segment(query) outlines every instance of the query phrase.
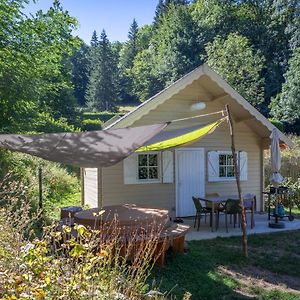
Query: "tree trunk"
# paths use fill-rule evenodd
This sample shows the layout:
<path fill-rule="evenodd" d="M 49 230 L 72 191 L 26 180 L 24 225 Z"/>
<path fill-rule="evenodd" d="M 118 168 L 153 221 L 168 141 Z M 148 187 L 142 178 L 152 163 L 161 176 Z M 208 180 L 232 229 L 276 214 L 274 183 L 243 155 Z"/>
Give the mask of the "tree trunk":
<path fill-rule="evenodd" d="M 246 218 L 242 194 L 240 180 L 240 172 L 239 167 L 237 163 L 236 151 L 235 146 L 234 125 L 233 124 L 232 116 L 231 116 L 228 104 L 226 106 L 226 110 L 228 118 L 230 132 L 231 138 L 231 147 L 233 158 L 234 167 L 234 171 L 236 179 L 237 186 L 239 199 L 239 203 L 241 211 L 241 224 L 242 230 L 243 236 L 242 234 L 243 247 L 244 257 L 248 257 L 247 235 L 246 224 Z"/>

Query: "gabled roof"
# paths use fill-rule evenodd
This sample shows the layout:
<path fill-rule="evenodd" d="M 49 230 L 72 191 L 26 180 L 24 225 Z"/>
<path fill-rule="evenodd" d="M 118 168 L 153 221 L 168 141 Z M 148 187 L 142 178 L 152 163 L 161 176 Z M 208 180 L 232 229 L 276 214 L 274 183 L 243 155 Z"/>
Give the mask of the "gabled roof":
<path fill-rule="evenodd" d="M 268 135 L 264 137 L 268 138 L 275 126 L 247 101 L 224 80 L 206 64 L 203 64 L 178 80 L 137 107 L 122 117 L 107 126 L 106 129 L 111 128 L 116 128 L 129 127 L 137 120 L 141 118 L 174 95 L 185 88 L 196 80 L 201 78 L 203 76 L 207 76 L 212 81 L 218 85 L 233 101 L 232 105 L 238 105 L 242 107 L 245 112 L 250 116 L 247 119 L 257 124 L 251 123 L 254 125 L 262 127 L 268 131 Z M 290 147 L 294 147 L 292 141 L 281 132 L 279 131 L 280 140 Z"/>

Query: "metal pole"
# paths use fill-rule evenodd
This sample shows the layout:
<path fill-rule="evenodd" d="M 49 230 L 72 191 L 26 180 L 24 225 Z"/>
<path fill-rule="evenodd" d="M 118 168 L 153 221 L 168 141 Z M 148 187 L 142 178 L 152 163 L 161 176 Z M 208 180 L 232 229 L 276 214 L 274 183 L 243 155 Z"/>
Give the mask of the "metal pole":
<path fill-rule="evenodd" d="M 39 190 L 39 200 L 38 205 L 41 210 L 43 206 L 43 197 L 42 193 L 43 191 L 42 187 L 43 189 L 42 184 L 42 169 L 40 166 L 38 170 L 38 174 Z"/>
<path fill-rule="evenodd" d="M 84 198 L 84 192 L 85 194 L 84 185 L 84 168 L 80 168 L 80 175 L 81 191 L 81 206 L 84 206 L 85 199 Z"/>
<path fill-rule="evenodd" d="M 241 221 L 241 225 L 243 234 L 242 238 L 243 244 L 244 257 L 248 257 L 247 235 L 246 226 L 246 219 L 243 200 L 240 181 L 240 171 L 237 162 L 235 146 L 233 121 L 230 112 L 228 104 L 226 106 L 227 117 L 228 115 L 229 126 L 231 138 L 231 147 L 233 158 L 234 168 L 238 192 L 239 200 L 240 207 L 242 220 Z"/>

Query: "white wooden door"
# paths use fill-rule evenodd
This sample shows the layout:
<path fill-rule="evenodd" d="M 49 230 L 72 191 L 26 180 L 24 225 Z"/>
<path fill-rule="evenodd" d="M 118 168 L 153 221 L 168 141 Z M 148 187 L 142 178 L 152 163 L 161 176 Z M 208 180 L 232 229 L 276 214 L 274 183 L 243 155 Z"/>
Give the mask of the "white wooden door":
<path fill-rule="evenodd" d="M 204 197 L 205 191 L 204 152 L 204 148 L 186 148 L 176 150 L 176 215 L 179 217 L 191 216 L 195 215 L 195 208 L 192 200 L 192 196 Z"/>

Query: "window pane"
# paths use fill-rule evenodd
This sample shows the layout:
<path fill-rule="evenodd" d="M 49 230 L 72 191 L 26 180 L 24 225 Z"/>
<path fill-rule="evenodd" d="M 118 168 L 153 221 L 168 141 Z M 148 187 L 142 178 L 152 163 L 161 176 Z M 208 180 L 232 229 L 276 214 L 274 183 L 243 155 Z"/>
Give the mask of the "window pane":
<path fill-rule="evenodd" d="M 226 177 L 226 167 L 224 166 L 220 166 L 219 169 L 219 177 Z"/>
<path fill-rule="evenodd" d="M 234 177 L 234 167 L 232 166 L 228 166 L 227 169 L 227 177 Z"/>
<path fill-rule="evenodd" d="M 140 167 L 138 171 L 138 175 L 139 179 L 148 179 L 148 168 L 146 167 Z"/>
<path fill-rule="evenodd" d="M 139 154 L 138 157 L 138 165 L 141 166 L 145 166 L 149 165 L 147 163 L 147 154 Z"/>
<path fill-rule="evenodd" d="M 149 167 L 149 179 L 158 179 L 158 168 L 156 167 Z"/>
<path fill-rule="evenodd" d="M 226 155 L 221 154 L 220 156 L 219 154 L 219 165 L 222 166 L 226 165 Z"/>
<path fill-rule="evenodd" d="M 231 155 L 227 155 L 227 165 L 231 165 L 232 167 L 233 163 L 233 156 Z"/>
<path fill-rule="evenodd" d="M 158 166 L 158 155 L 156 154 L 149 154 L 149 166 Z"/>

